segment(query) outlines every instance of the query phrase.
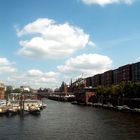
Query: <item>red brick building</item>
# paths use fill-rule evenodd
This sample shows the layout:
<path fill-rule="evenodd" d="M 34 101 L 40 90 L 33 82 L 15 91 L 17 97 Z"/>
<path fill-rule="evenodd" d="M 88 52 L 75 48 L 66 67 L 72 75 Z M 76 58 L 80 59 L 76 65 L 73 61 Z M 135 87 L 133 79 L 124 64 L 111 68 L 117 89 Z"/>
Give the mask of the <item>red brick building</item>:
<path fill-rule="evenodd" d="M 104 72 L 101 76 L 101 85 L 108 86 L 112 85 L 113 83 L 113 70 L 108 71 Z"/>
<path fill-rule="evenodd" d="M 118 78 L 119 76 L 119 82 L 125 82 L 130 81 L 132 76 L 131 75 L 131 65 L 125 65 L 121 67 L 119 67 L 119 73 Z"/>
<path fill-rule="evenodd" d="M 86 80 L 86 87 L 88 87 L 92 86 L 92 77 L 87 77 Z"/>
<path fill-rule="evenodd" d="M 115 69 L 114 71 L 113 69 L 113 84 L 119 84 L 120 80 L 119 79 L 119 69 Z"/>
<path fill-rule="evenodd" d="M 91 88 L 86 88 L 82 89 L 78 91 L 75 93 L 76 101 L 80 104 L 89 104 L 90 103 L 90 99 L 95 96 L 95 89 Z"/>
<path fill-rule="evenodd" d="M 140 62 L 137 62 L 137 63 L 125 65 L 118 68 L 114 70 L 110 70 L 105 72 L 101 74 L 93 75 L 95 76 L 85 78 L 87 88 L 88 87 L 96 87 L 101 85 L 102 86 L 109 86 L 115 84 L 115 85 L 120 83 L 123 82 L 133 81 L 135 82 L 140 81 Z"/>
<path fill-rule="evenodd" d="M 132 64 L 132 81 L 137 82 L 135 81 L 140 81 L 140 62 L 136 62 L 138 63 Z"/>
<path fill-rule="evenodd" d="M 97 87 L 97 86 L 101 85 L 101 74 L 96 74 L 98 75 L 94 75 L 92 78 L 92 85 L 93 87 Z"/>

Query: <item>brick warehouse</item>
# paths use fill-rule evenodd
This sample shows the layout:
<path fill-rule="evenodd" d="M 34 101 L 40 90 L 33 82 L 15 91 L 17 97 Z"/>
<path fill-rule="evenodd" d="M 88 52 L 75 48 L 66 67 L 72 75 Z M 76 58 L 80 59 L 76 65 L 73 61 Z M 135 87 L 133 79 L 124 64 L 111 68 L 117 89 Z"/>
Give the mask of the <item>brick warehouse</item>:
<path fill-rule="evenodd" d="M 104 72 L 101 76 L 101 85 L 108 86 L 113 84 L 113 70 L 108 71 Z"/>
<path fill-rule="evenodd" d="M 135 81 L 140 81 L 140 62 L 137 63 L 133 64 L 132 65 L 132 81 L 137 82 Z"/>
<path fill-rule="evenodd" d="M 101 74 L 98 74 L 92 77 L 92 85 L 90 86 L 93 86 L 94 84 L 95 87 L 101 85 Z"/>
<path fill-rule="evenodd" d="M 122 66 L 114 70 L 110 70 L 105 72 L 101 74 L 93 75 L 95 76 L 85 78 L 86 80 L 87 86 L 89 86 L 96 87 L 101 85 L 104 86 L 109 86 L 113 84 L 118 84 L 122 82 L 126 82 L 131 81 L 135 82 L 140 81 L 140 62 L 136 62 L 138 63 L 129 64 Z"/>

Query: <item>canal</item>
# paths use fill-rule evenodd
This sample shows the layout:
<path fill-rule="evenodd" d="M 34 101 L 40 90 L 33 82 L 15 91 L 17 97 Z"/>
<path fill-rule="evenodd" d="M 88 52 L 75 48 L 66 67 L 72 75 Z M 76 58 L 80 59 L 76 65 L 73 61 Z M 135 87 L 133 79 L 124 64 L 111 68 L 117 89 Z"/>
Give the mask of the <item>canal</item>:
<path fill-rule="evenodd" d="M 45 103 L 47 103 L 47 108 L 40 113 L 42 114 L 37 116 L 29 115 L 25 115 L 23 118 L 17 115 L 8 117 L 4 116 L 0 116 L 0 140 L 140 140 L 140 115 L 136 115 L 134 114 L 117 112 L 104 109 L 84 106 L 73 105 L 69 103 L 53 101 L 51 100 L 44 100 Z"/>

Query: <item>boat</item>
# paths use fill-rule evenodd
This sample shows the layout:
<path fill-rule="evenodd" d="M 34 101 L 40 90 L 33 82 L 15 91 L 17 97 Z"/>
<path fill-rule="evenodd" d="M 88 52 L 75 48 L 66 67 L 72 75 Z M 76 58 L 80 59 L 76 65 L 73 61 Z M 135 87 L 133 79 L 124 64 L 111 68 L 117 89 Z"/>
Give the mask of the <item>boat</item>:
<path fill-rule="evenodd" d="M 6 100 L 0 100 L 0 115 L 5 114 L 7 113 L 8 109 L 7 105 L 6 104 Z"/>
<path fill-rule="evenodd" d="M 94 103 L 93 106 L 96 107 L 102 107 L 104 105 L 102 103 L 98 102 L 96 103 Z"/>
<path fill-rule="evenodd" d="M 41 110 L 42 110 L 48 106 L 41 101 L 43 100 L 33 99 L 21 99 L 20 101 L 20 98 L 16 98 L 12 99 L 14 98 L 7 100 L 0 100 L 0 114 L 6 114 L 12 116 L 10 115 L 21 114 L 27 113 L 30 114 L 40 114 Z M 17 99 L 19 100 L 16 100 Z"/>
<path fill-rule="evenodd" d="M 40 108 L 36 106 L 32 105 L 31 107 L 30 105 L 27 111 L 31 114 L 35 114 L 34 115 L 40 114 Z"/>
<path fill-rule="evenodd" d="M 114 106 L 112 104 L 108 103 L 107 104 L 103 104 L 102 107 L 105 108 L 110 109 L 114 109 Z"/>
<path fill-rule="evenodd" d="M 70 103 L 72 104 L 78 104 L 77 101 L 73 101 L 73 102 Z"/>
<path fill-rule="evenodd" d="M 7 114 L 8 109 L 7 106 L 0 106 L 0 115 L 5 114 Z"/>
<path fill-rule="evenodd" d="M 40 114 L 41 109 L 45 108 L 47 106 L 40 101 L 41 100 L 37 100 L 27 99 L 29 100 L 25 100 L 24 103 L 24 111 L 29 113 L 32 114 Z"/>
<path fill-rule="evenodd" d="M 17 114 L 22 112 L 27 113 L 35 114 L 39 114 L 41 109 L 42 109 L 46 108 L 46 104 L 43 104 L 41 100 L 33 99 L 35 100 L 31 99 L 28 99 L 24 100 L 20 101 L 22 100 L 13 100 L 9 101 L 8 109 L 8 113 L 11 114 Z"/>
<path fill-rule="evenodd" d="M 130 112 L 131 110 L 127 105 L 123 105 L 121 106 L 116 106 L 116 109 L 119 111 Z"/>
<path fill-rule="evenodd" d="M 136 108 L 132 109 L 132 112 L 138 114 L 140 114 L 140 108 Z"/>

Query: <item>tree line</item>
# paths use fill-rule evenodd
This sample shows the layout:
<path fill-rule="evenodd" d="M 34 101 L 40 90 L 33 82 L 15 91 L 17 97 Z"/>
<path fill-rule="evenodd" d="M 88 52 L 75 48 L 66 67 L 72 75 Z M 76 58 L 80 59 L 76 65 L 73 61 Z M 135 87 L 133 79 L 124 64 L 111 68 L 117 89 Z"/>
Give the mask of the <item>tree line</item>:
<path fill-rule="evenodd" d="M 130 81 L 126 82 L 121 82 L 121 83 L 117 85 L 105 86 L 98 86 L 96 91 L 96 95 L 93 99 L 93 103 L 100 102 L 104 104 L 110 103 L 111 104 L 115 106 L 120 105 L 127 105 L 132 108 L 139 107 L 140 109 L 140 82 L 135 82 Z"/>

